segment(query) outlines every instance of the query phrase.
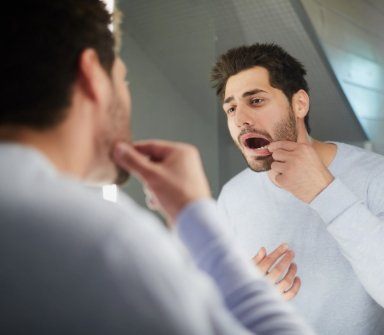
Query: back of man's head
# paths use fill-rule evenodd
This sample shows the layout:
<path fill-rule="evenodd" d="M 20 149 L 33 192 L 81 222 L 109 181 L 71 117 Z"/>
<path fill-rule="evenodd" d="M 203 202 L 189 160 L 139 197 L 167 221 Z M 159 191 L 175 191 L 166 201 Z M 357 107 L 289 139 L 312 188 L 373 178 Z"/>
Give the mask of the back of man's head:
<path fill-rule="evenodd" d="M 56 125 L 65 118 L 65 108 L 70 105 L 71 93 L 71 87 L 78 73 L 78 59 L 82 51 L 87 48 L 93 48 L 97 53 L 101 64 L 109 74 L 114 60 L 114 38 L 108 27 L 111 22 L 111 17 L 101 0 L 20 0 L 11 2 L 5 16 L 5 25 L 7 29 L 6 37 L 3 44 L 5 57 L 1 66 L 2 80 L 2 107 L 0 113 L 0 126 L 24 126 L 36 129 L 45 129 Z"/>

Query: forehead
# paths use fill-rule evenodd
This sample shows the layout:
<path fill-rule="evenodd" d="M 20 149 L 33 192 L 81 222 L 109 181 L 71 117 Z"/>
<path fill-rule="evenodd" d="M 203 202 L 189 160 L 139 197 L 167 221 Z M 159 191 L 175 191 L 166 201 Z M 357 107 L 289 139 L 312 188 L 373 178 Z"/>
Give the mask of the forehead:
<path fill-rule="evenodd" d="M 273 90 L 270 84 L 269 79 L 269 75 L 268 70 L 262 67 L 256 66 L 255 67 L 242 71 L 234 75 L 229 78 L 226 84 L 225 90 L 224 99 L 230 96 L 234 96 L 242 95 L 244 92 L 256 89 L 260 89 L 269 92 Z"/>

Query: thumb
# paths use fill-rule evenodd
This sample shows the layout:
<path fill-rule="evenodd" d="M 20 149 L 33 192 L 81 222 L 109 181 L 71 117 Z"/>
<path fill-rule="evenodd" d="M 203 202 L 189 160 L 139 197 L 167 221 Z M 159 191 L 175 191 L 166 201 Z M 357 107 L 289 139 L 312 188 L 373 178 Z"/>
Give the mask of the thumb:
<path fill-rule="evenodd" d="M 122 168 L 127 171 L 129 171 L 140 176 L 144 179 L 150 174 L 154 172 L 155 167 L 153 162 L 145 155 L 139 152 L 130 145 L 123 142 L 118 142 L 114 148 L 113 157 L 116 163 Z"/>
<path fill-rule="evenodd" d="M 309 136 L 305 125 L 304 118 L 297 118 L 296 124 L 297 134 L 297 143 L 303 143 L 310 144 Z"/>

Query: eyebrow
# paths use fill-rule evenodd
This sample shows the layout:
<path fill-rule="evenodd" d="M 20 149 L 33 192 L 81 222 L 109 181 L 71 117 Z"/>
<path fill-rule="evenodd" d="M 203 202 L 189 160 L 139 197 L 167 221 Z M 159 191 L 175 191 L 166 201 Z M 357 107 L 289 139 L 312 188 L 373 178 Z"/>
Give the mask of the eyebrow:
<path fill-rule="evenodd" d="M 242 98 L 243 98 L 259 93 L 267 93 L 266 91 L 259 89 L 255 89 L 250 91 L 245 92 L 242 94 Z M 224 105 L 234 100 L 234 98 L 232 95 L 224 100 L 223 105 Z"/>

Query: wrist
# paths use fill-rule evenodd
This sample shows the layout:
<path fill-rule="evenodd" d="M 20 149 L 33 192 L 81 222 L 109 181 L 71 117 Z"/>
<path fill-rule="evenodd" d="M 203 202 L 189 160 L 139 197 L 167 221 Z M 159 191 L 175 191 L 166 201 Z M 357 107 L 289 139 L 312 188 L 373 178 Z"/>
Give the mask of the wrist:
<path fill-rule="evenodd" d="M 316 189 L 313 193 L 312 196 L 308 197 L 307 201 L 304 201 L 309 204 L 333 182 L 334 178 L 334 177 L 327 169 L 323 175 L 323 177 L 319 183 L 317 188 Z"/>

